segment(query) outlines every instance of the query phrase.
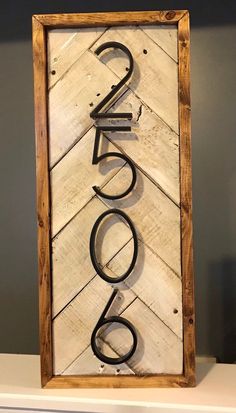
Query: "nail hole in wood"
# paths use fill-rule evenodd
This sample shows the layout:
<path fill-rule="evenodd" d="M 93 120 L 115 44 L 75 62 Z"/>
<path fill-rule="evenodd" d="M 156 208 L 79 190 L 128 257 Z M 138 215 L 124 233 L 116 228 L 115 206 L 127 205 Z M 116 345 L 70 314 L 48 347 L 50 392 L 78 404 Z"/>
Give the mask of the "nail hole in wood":
<path fill-rule="evenodd" d="M 189 324 L 193 324 L 193 319 L 191 317 L 189 320 Z"/>
<path fill-rule="evenodd" d="M 55 69 L 54 71 L 53 69 L 51 72 L 52 75 L 55 75 L 56 73 Z"/>
<path fill-rule="evenodd" d="M 116 372 L 119 373 L 120 371 L 120 369 L 117 369 Z"/>
<path fill-rule="evenodd" d="M 93 102 L 89 103 L 89 106 L 92 107 L 93 106 Z"/>
<path fill-rule="evenodd" d="M 100 92 L 99 94 L 98 92 L 96 96 L 100 96 Z"/>
<path fill-rule="evenodd" d="M 129 69 L 127 66 L 125 69 L 128 73 Z"/>
<path fill-rule="evenodd" d="M 174 314 L 177 314 L 178 313 L 178 309 L 174 308 L 173 311 Z"/>
<path fill-rule="evenodd" d="M 148 53 L 146 49 L 143 49 L 143 53 L 146 54 Z"/>
<path fill-rule="evenodd" d="M 116 86 L 114 85 L 112 85 L 111 88 L 112 89 Z"/>

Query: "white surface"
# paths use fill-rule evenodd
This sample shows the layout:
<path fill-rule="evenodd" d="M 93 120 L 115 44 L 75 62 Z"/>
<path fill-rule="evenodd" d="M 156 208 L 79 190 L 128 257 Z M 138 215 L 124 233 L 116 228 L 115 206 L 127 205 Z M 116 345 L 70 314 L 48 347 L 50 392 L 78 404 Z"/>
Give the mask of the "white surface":
<path fill-rule="evenodd" d="M 50 411 L 98 412 L 126 413 L 133 412 L 165 413 L 200 412 L 236 412 L 236 365 L 212 364 L 199 364 L 197 368 L 197 387 L 180 389 L 90 389 L 50 390 L 40 389 L 39 356 L 23 355 L 0 355 L 0 411 L 7 413 L 12 409 L 23 409 L 23 413 L 28 409 L 46 412 Z"/>

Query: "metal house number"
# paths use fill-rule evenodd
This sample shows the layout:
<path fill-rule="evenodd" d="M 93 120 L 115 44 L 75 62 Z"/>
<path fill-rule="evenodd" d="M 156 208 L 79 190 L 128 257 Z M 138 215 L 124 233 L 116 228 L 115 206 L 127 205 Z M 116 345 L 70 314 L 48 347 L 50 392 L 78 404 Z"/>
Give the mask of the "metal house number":
<path fill-rule="evenodd" d="M 97 219 L 92 229 L 90 237 L 90 255 L 93 266 L 98 275 L 105 281 L 111 284 L 118 283 L 125 280 L 131 273 L 136 263 L 138 252 L 138 239 L 135 227 L 128 215 L 119 209 L 113 208 L 101 214 Z M 129 360 L 136 350 L 137 344 L 137 334 L 133 325 L 126 319 L 120 316 L 105 317 L 114 300 L 119 290 L 115 289 L 107 303 L 91 335 L 91 346 L 95 356 L 103 362 L 112 365 L 120 364 Z M 96 258 L 95 245 L 97 231 L 102 220 L 110 214 L 115 214 L 120 216 L 126 221 L 129 226 L 133 236 L 133 256 L 129 267 L 125 273 L 116 278 L 110 277 L 103 271 Z M 120 357 L 115 358 L 106 356 L 98 347 L 96 341 L 97 335 L 101 327 L 115 322 L 125 327 L 130 331 L 132 338 L 132 344 L 130 349 L 127 353 Z M 120 49 L 126 54 L 129 60 L 129 68 L 126 75 L 120 81 L 105 97 L 94 109 L 89 116 L 95 120 L 100 119 L 121 119 L 132 120 L 132 113 L 112 113 L 102 112 L 102 110 L 130 78 L 133 71 L 133 58 L 128 48 L 123 44 L 116 42 L 106 42 L 97 48 L 95 52 L 98 55 L 105 50 L 109 48 Z M 93 153 L 92 164 L 96 165 L 105 158 L 114 157 L 123 159 L 130 167 L 132 174 L 132 179 L 130 185 L 123 193 L 116 195 L 109 195 L 101 191 L 97 186 L 92 186 L 95 193 L 101 197 L 114 200 L 123 198 L 131 192 L 135 185 L 137 177 L 135 167 L 130 159 L 126 155 L 116 152 L 108 152 L 98 156 L 101 133 L 104 131 L 131 131 L 131 126 L 96 126 L 95 140 Z"/>

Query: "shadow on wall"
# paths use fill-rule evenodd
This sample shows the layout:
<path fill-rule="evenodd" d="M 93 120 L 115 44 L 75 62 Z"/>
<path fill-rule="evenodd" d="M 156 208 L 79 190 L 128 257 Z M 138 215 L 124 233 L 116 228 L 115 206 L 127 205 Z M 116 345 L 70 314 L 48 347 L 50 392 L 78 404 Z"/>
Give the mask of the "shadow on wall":
<path fill-rule="evenodd" d="M 236 260 L 225 258 L 222 262 L 211 264 L 209 269 L 208 286 L 208 296 L 210 300 L 208 307 L 208 326 L 211 326 L 211 334 L 209 335 L 210 347 L 216 356 L 219 362 L 228 363 L 232 363 L 236 362 Z"/>

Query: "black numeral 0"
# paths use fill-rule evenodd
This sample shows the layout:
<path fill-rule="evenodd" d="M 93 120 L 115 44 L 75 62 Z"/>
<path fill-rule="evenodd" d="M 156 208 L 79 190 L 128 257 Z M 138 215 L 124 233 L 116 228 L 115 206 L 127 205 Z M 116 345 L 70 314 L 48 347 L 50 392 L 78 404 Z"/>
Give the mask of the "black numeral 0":
<path fill-rule="evenodd" d="M 102 362 L 112 365 L 120 364 L 125 362 L 131 358 L 135 351 L 137 346 L 137 335 L 135 329 L 132 324 L 126 319 L 120 316 L 105 317 L 118 291 L 119 290 L 114 290 L 99 319 L 92 333 L 91 340 L 91 346 L 94 353 Z M 101 327 L 107 324 L 114 323 L 114 322 L 122 325 L 126 327 L 130 332 L 132 336 L 133 342 L 129 352 L 124 355 L 120 357 L 115 358 L 109 357 L 102 353 L 98 347 L 96 343 L 96 337 L 97 333 Z"/>
<path fill-rule="evenodd" d="M 90 254 L 92 263 L 98 275 L 104 280 L 110 283 L 118 283 L 126 279 L 134 268 L 137 259 L 138 251 L 138 240 L 134 225 L 129 217 L 122 211 L 118 209 L 111 209 L 106 211 L 99 216 L 95 222 L 91 232 L 90 241 Z M 133 254 L 132 260 L 128 269 L 124 274 L 118 277 L 114 278 L 107 275 L 102 269 L 99 263 L 98 263 L 95 251 L 95 244 L 96 236 L 99 225 L 104 218 L 111 214 L 115 214 L 119 215 L 125 219 L 129 226 L 133 236 L 134 249 Z"/>

